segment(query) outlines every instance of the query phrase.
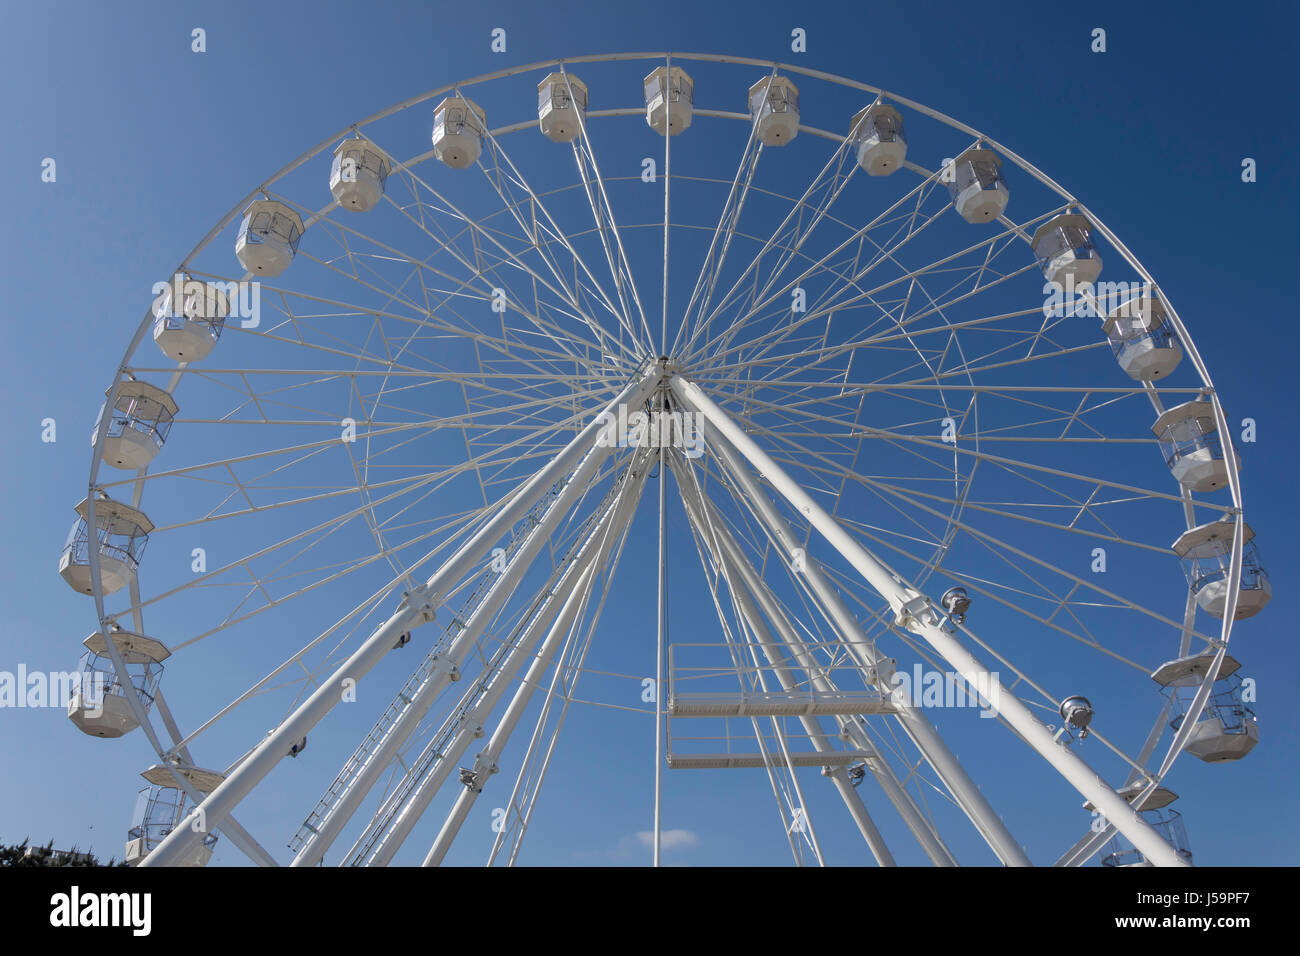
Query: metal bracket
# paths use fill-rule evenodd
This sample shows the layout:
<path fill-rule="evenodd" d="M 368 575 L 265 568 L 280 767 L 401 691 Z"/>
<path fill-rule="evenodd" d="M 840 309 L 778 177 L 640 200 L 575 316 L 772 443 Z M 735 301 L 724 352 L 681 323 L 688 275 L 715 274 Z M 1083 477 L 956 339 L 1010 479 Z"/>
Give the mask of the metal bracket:
<path fill-rule="evenodd" d="M 892 684 L 896 670 L 897 660 L 893 658 L 878 658 L 874 666 L 868 667 L 867 678 L 868 682 L 872 683 L 885 694 L 892 692 L 893 688 Z"/>
<path fill-rule="evenodd" d="M 426 623 L 435 620 L 438 603 L 435 596 L 423 585 L 418 585 L 413 588 L 402 593 L 402 599 L 398 609 L 409 609 L 420 613 Z"/>
<path fill-rule="evenodd" d="M 895 622 L 897 626 L 915 633 L 921 634 L 926 627 L 937 627 L 941 625 L 943 617 L 933 605 L 930 599 L 924 595 L 917 594 L 901 605 L 897 612 Z"/>

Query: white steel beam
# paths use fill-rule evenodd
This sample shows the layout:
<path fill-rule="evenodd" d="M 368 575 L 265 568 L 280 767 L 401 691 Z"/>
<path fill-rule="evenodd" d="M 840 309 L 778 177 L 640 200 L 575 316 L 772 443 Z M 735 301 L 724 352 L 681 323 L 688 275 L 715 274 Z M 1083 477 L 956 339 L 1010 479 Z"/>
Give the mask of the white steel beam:
<path fill-rule="evenodd" d="M 432 670 L 408 701 L 373 751 L 369 753 L 337 799 L 322 816 L 312 835 L 295 858 L 292 866 L 313 866 L 319 862 L 396 755 L 401 745 L 427 713 L 434 701 L 450 683 L 459 679 L 459 668 L 497 613 L 505 604 L 562 519 L 585 492 L 587 483 L 613 449 L 615 442 L 601 438 L 597 440 L 538 524 L 529 534 L 518 554 L 510 558 L 504 570 L 493 582 L 483 601 L 471 614 L 464 628 L 438 658 Z"/>
<path fill-rule="evenodd" d="M 933 864 L 937 866 L 956 866 L 957 861 L 931 824 L 920 812 L 915 803 L 900 783 L 887 761 L 878 755 L 864 763 Z M 837 688 L 831 679 L 816 663 L 757 574 L 746 579 L 760 606 L 802 667 L 811 675 L 814 688 L 822 693 L 833 694 Z M 850 647 L 861 636 L 850 614 L 838 601 L 838 594 L 828 588 L 819 568 L 810 565 L 812 583 L 815 587 L 815 595 L 830 605 L 842 640 Z M 841 727 L 859 748 L 873 752 L 877 749 L 862 724 L 855 720 L 841 721 Z M 720 528 L 724 547 L 730 547 L 742 572 L 752 567 L 714 509 L 714 522 Z M 860 661 L 867 683 L 874 683 L 875 657 Z M 715 453 L 730 454 L 725 446 L 720 443 L 714 446 Z M 773 511 L 770 516 L 779 522 L 780 516 Z"/>
<path fill-rule="evenodd" d="M 802 577 L 852 655 L 857 658 L 870 682 L 878 685 L 883 693 L 890 693 L 892 688 L 875 678 L 884 659 L 871 643 L 866 642 L 856 619 L 816 562 L 799 553 L 794 533 L 731 448 L 710 425 L 705 429 L 709 447 L 748 497 L 749 502 L 791 560 L 803 557 Z M 898 717 L 901 726 L 977 829 L 1003 861 L 1017 865 L 1029 865 L 1028 859 L 926 717 L 903 698 L 895 702 L 899 708 Z M 915 810 L 893 801 L 935 865 L 956 865 L 956 860 Z M 856 738 L 866 734 L 858 723 L 852 722 L 847 725 Z M 1000 830 L 988 831 L 984 821 L 992 819 Z M 882 782 L 891 797 L 894 790 Z"/>
<path fill-rule="evenodd" d="M 873 742 L 862 724 L 851 719 L 840 721 L 841 731 L 861 750 L 873 754 L 864 763 L 932 863 L 937 866 L 957 866 L 957 861 L 932 825 L 921 813 Z M 760 607 L 799 665 L 809 675 L 814 689 L 824 694 L 833 694 L 838 690 L 824 669 L 820 667 L 794 629 L 710 502 L 703 499 L 712 512 L 715 525 L 719 528 L 722 545 L 732 556 Z M 871 671 L 868 667 L 864 676 L 869 682 Z"/>
<path fill-rule="evenodd" d="M 441 598 L 483 558 L 497 542 L 555 482 L 571 473 L 580 460 L 593 460 L 593 467 L 605 458 L 616 444 L 616 424 L 621 406 L 639 407 L 662 380 L 662 369 L 656 364 L 638 381 L 631 382 L 613 402 L 569 443 L 550 463 L 525 483 L 483 528 L 428 579 L 423 590 L 411 598 L 379 628 L 271 734 L 266 737 L 233 772 L 192 811 L 190 815 L 147 856 L 141 866 L 176 866 L 204 834 L 222 823 L 241 800 L 287 755 L 291 746 L 307 734 L 396 643 L 401 635 L 432 619 Z"/>
<path fill-rule="evenodd" d="M 435 795 L 472 741 L 482 736 L 484 723 L 507 691 L 539 641 L 551 626 L 577 584 L 590 579 L 585 574 L 605 533 L 617 515 L 627 513 L 621 506 L 625 497 L 639 497 L 641 482 L 637 471 L 629 471 L 617 498 L 611 503 L 589 534 L 544 603 L 510 651 L 506 660 L 493 676 L 484 694 L 463 717 L 461 725 L 433 768 L 420 783 L 390 825 L 364 864 L 371 866 L 386 866 L 409 835 Z"/>
<path fill-rule="evenodd" d="M 931 601 L 882 564 L 854 538 L 696 386 L 675 375 L 669 380 L 674 393 L 689 407 L 701 412 L 715 429 L 762 474 L 859 573 L 889 604 L 899 625 L 924 638 L 964 679 L 988 693 L 988 703 L 1018 734 L 1115 825 L 1153 864 L 1183 866 L 1188 865 L 1144 819 L 1072 750 L 1055 740 L 1051 731 L 941 624 L 943 618 Z M 1026 856 L 977 789 L 966 794 L 977 824 L 1004 862 L 1029 864 Z"/>
<path fill-rule="evenodd" d="M 422 864 L 427 867 L 440 865 L 487 781 L 497 770 L 497 761 L 524 708 L 571 626 L 578 609 L 594 577 L 595 564 L 585 567 L 578 584 L 569 594 L 560 615 L 551 628 L 509 706 L 495 729 L 487 747 L 475 757 L 472 780 L 458 796 Z"/>
<path fill-rule="evenodd" d="M 841 721 L 841 728 L 858 748 L 874 755 L 864 761 L 866 766 L 929 858 L 937 866 L 955 866 L 957 861 L 899 782 L 889 764 L 878 754 L 877 749 L 861 724 L 853 720 Z M 757 573 L 709 502 L 701 495 L 706 507 L 712 511 L 714 524 L 719 530 L 720 544 L 730 555 L 760 607 L 799 665 L 810 676 L 814 689 L 824 693 L 834 693 L 837 688 L 809 653 Z"/>
<path fill-rule="evenodd" d="M 487 781 L 497 770 L 498 759 L 545 673 L 588 600 L 596 574 L 604 568 L 639 500 L 649 466 L 648 458 L 639 463 L 640 472 L 632 477 L 636 489 L 620 499 L 605 532 L 593 540 L 595 548 L 566 599 L 558 617 L 554 621 L 507 708 L 499 720 L 486 747 L 475 758 L 472 782 L 460 793 L 423 862 L 423 867 L 440 865 Z"/>
<path fill-rule="evenodd" d="M 675 454 L 672 458 L 673 470 L 690 519 L 707 547 L 716 566 L 721 569 L 730 589 L 783 689 L 788 692 L 800 684 L 779 644 L 765 624 L 754 603 L 756 595 L 751 595 L 755 577 L 752 566 L 745 568 L 738 565 L 737 558 L 749 565 L 743 555 L 738 555 L 733 542 L 723 541 L 730 533 L 711 517 L 705 504 L 682 472 L 683 467 Z M 895 866 L 896 862 L 842 765 L 833 767 L 828 764 L 823 767 L 824 774 L 832 780 L 879 866 Z M 818 753 L 837 753 L 824 729 L 815 717 L 805 715 L 798 718 Z M 808 680 L 813 680 L 813 672 L 808 672 Z"/>

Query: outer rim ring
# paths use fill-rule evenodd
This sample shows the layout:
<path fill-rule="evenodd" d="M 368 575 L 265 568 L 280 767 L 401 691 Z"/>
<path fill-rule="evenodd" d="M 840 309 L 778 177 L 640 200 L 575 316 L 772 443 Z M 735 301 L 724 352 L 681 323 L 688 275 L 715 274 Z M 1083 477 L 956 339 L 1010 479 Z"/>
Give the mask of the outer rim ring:
<path fill-rule="evenodd" d="M 560 68 L 567 64 L 670 59 L 750 66 L 806 76 L 887 99 L 985 143 L 1085 215 L 1142 280 L 1159 293 L 1168 317 L 1212 404 L 1218 433 L 1229 435 L 1228 421 L 1207 368 L 1172 302 L 1141 263 L 1096 214 L 1038 168 L 995 139 L 933 108 L 875 86 L 825 72 L 770 60 L 716 54 L 666 53 L 619 53 L 544 60 L 479 75 L 408 98 L 345 127 L 298 156 L 242 198 L 214 225 L 170 274 L 182 272 L 251 202 L 275 183 L 339 141 L 366 126 L 448 92 L 530 72 Z M 1229 644 L 1243 567 L 1243 530 L 1244 512 L 1237 455 L 1224 455 L 1235 528 L 1228 575 L 1229 592 L 1216 657 L 1155 777 L 1133 803 L 1138 808 L 1172 768 L 1206 705 Z M 146 712 L 113 641 L 107 644 L 117 677 L 138 720 L 162 761 L 167 753 L 154 734 Z M 111 416 L 103 416 L 95 435 L 89 472 L 86 519 L 89 526 L 96 526 L 95 495 L 103 447 Z M 151 325 L 152 309 L 147 309 L 118 365 L 118 373 L 106 395 L 106 408 L 114 405 L 124 372 Z M 106 627 L 98 548 L 87 549 L 98 627 Z M 493 136 L 535 127 L 536 119 L 488 131 Z M 1181 490 L 1188 527 L 1194 523 L 1194 500 L 1186 489 Z M 802 125 L 799 131 L 842 142 L 846 136 Z M 200 797 L 191 784 L 172 767 L 177 785 L 196 801 Z M 1148 381 L 1142 386 L 1158 413 L 1163 410 L 1157 389 Z M 702 115 L 748 119 L 745 114 L 696 109 Z M 1112 828 L 1094 836 L 1091 856 L 1113 832 Z M 1186 617 L 1194 621 L 1195 598 L 1189 591 Z M 623 110 L 591 111 L 593 117 L 622 114 Z M 1186 623 L 1183 642 L 1188 642 Z M 625 111 L 637 115 L 639 108 Z"/>

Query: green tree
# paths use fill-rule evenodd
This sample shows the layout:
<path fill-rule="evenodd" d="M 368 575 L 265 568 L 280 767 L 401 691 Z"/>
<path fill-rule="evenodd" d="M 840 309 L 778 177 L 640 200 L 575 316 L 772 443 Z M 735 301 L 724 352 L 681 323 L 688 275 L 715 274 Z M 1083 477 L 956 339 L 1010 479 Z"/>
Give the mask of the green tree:
<path fill-rule="evenodd" d="M 34 866 L 49 867 L 111 867 L 128 866 L 125 862 L 119 863 L 112 857 L 106 865 L 102 863 L 91 853 L 78 851 L 75 846 L 69 851 L 55 851 L 52 840 L 44 846 L 29 847 L 29 839 L 25 838 L 22 843 L 10 845 L 0 844 L 0 867 L 30 867 Z"/>

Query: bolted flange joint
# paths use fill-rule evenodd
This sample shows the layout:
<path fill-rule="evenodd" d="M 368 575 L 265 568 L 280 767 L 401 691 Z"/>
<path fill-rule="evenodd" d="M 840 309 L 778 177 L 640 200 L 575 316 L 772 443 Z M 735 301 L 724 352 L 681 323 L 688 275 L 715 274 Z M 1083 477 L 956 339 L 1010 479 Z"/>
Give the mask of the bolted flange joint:
<path fill-rule="evenodd" d="M 876 687 L 883 693 L 887 694 L 892 691 L 894 678 L 898 661 L 894 658 L 879 658 L 874 665 L 867 669 L 867 681 Z"/>
<path fill-rule="evenodd" d="M 412 610 L 420 614 L 425 622 L 430 622 L 435 619 L 438 603 L 435 595 L 422 585 L 418 585 L 413 588 L 403 592 L 400 608 Z"/>
<path fill-rule="evenodd" d="M 943 618 L 927 596 L 910 592 L 915 595 L 901 605 L 896 614 L 895 625 L 920 635 L 926 628 L 939 626 Z"/>

